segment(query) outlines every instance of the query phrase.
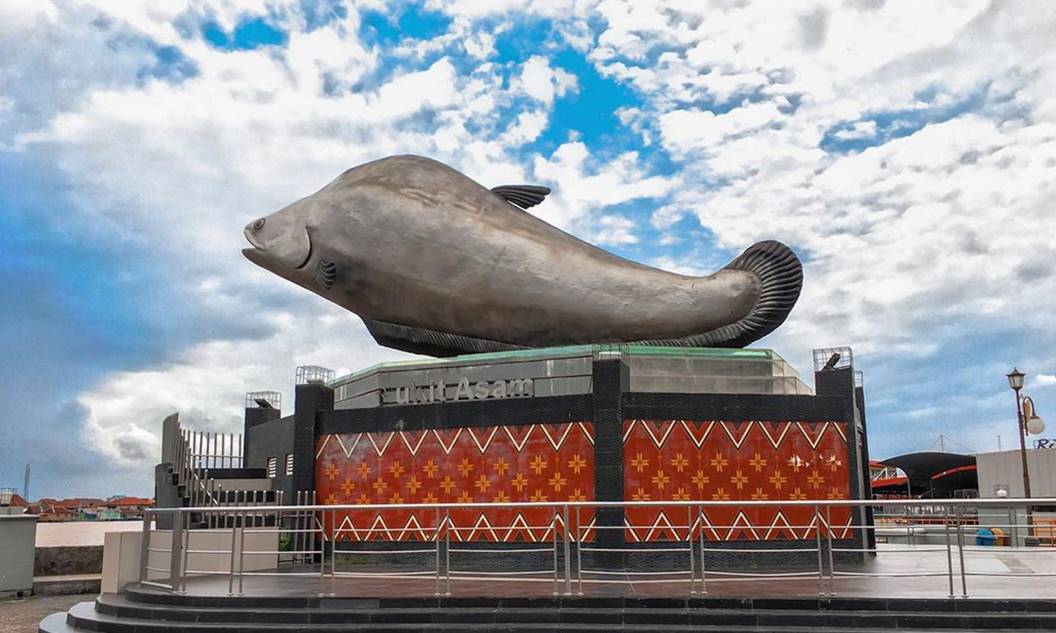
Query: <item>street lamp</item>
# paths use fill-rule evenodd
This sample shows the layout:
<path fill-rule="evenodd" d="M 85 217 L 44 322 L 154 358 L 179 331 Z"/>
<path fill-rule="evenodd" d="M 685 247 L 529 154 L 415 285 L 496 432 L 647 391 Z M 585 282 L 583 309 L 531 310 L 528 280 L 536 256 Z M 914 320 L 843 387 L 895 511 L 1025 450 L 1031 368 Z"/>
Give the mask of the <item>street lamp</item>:
<path fill-rule="evenodd" d="M 1046 429 L 1044 421 L 1037 415 L 1033 400 L 1028 396 L 1023 396 L 1023 416 L 1025 428 L 1027 433 L 1033 435 L 1040 435 Z"/>
<path fill-rule="evenodd" d="M 1010 387 L 1015 392 L 1017 411 L 1017 424 L 1019 432 L 1023 483 L 1024 487 L 1024 498 L 1031 499 L 1031 492 L 1026 447 L 1026 433 L 1040 434 L 1044 429 L 1044 422 L 1035 414 L 1033 402 L 1029 397 L 1021 397 L 1021 390 L 1024 385 L 1025 374 L 1021 372 L 1016 367 L 1006 376 Z M 1032 507 L 1028 504 L 1026 508 L 1028 530 L 1028 534 L 1032 534 Z M 1028 406 L 1029 415 L 1024 415 L 1024 400 Z"/>

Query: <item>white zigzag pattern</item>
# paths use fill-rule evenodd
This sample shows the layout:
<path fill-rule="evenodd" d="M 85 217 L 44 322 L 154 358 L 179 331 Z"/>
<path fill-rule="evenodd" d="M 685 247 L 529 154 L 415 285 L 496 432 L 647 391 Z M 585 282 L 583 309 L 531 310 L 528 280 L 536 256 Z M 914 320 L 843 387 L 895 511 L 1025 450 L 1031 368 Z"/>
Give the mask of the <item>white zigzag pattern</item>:
<path fill-rule="evenodd" d="M 366 433 L 367 437 L 373 447 L 375 452 L 379 457 L 382 456 L 396 435 L 396 432 L 390 432 L 388 433 Z M 375 438 L 375 436 L 386 436 L 380 448 Z"/>
<path fill-rule="evenodd" d="M 321 456 L 326 446 L 329 442 L 331 438 L 336 436 L 328 434 L 323 436 L 322 441 L 317 450 L 315 454 L 315 459 L 318 460 Z"/>
<path fill-rule="evenodd" d="M 751 534 L 754 540 L 759 540 L 759 535 L 755 528 L 752 526 L 750 521 L 743 511 L 739 511 L 726 534 L 724 540 L 731 540 L 735 530 L 739 529 L 747 529 Z"/>
<path fill-rule="evenodd" d="M 816 450 L 829 427 L 831 423 L 827 422 L 821 423 L 821 426 L 815 437 L 812 438 L 810 433 L 807 431 L 802 422 L 796 422 L 796 424 L 803 436 L 813 449 Z"/>
<path fill-rule="evenodd" d="M 777 531 L 782 530 L 786 530 L 791 533 L 793 539 L 799 538 L 794 528 L 788 523 L 787 519 L 781 511 L 777 511 L 775 515 L 763 537 L 765 540 L 769 540 L 771 535 Z M 782 523 L 783 527 L 778 527 L 778 520 Z"/>
<path fill-rule="evenodd" d="M 516 449 L 519 454 L 527 443 L 536 427 L 536 425 L 528 425 L 527 431 L 524 435 L 522 440 L 519 443 L 511 430 L 512 426 L 506 426 L 502 427 L 508 438 Z"/>
<path fill-rule="evenodd" d="M 773 436 L 769 430 L 767 423 L 759 422 L 758 427 L 766 437 L 773 448 L 775 449 L 779 449 L 792 426 L 790 422 L 776 422 L 779 425 L 780 431 L 776 439 Z"/>
<path fill-rule="evenodd" d="M 754 421 L 748 421 L 745 425 L 744 430 L 739 439 L 735 438 L 733 433 L 731 432 L 730 427 L 733 423 L 722 421 L 720 425 L 722 429 L 733 444 L 739 451 L 751 430 L 756 424 Z"/>
<path fill-rule="evenodd" d="M 706 424 L 702 425 L 703 433 L 698 437 L 694 432 L 692 423 L 682 420 L 680 423 L 685 432 L 695 446 L 700 449 L 711 433 L 715 425 L 715 421 L 708 421 Z"/>
<path fill-rule="evenodd" d="M 659 449 L 665 445 L 675 424 L 680 425 L 697 448 L 701 448 L 715 426 L 719 425 L 736 449 L 741 448 L 753 428 L 758 428 L 773 448 L 779 449 L 792 427 L 796 427 L 812 448 L 816 450 L 825 434 L 832 427 L 846 442 L 846 435 L 840 423 L 822 422 L 816 433 L 811 433 L 803 422 L 792 422 L 786 421 L 774 422 L 778 428 L 776 436 L 764 421 L 748 421 L 736 423 L 725 421 L 708 421 L 701 424 L 704 433 L 698 435 L 694 430 L 695 424 L 685 420 L 667 421 L 661 422 L 659 434 L 653 430 L 654 422 L 643 420 L 630 420 L 623 434 L 623 440 L 625 444 L 638 426 L 642 427 L 655 446 Z M 732 430 L 734 424 L 746 424 L 738 435 Z"/>
<path fill-rule="evenodd" d="M 487 436 L 483 443 L 479 439 L 475 430 L 471 428 L 467 429 L 467 431 L 481 455 L 483 455 L 487 450 L 495 436 L 498 430 L 498 427 L 485 427 L 491 429 L 489 434 L 486 430 Z"/>
<path fill-rule="evenodd" d="M 565 442 L 572 428 L 573 424 L 566 424 L 563 432 L 557 440 L 555 440 L 548 429 L 549 426 L 555 426 L 553 425 L 541 425 L 541 430 L 548 441 L 548 442 L 555 452 L 559 451 Z"/>
<path fill-rule="evenodd" d="M 404 432 L 400 432 L 400 437 L 406 447 L 412 456 L 416 456 L 424 441 L 427 436 L 427 432 L 410 432 L 412 433 Z M 412 446 L 411 442 L 408 439 L 408 435 L 413 435 L 417 434 L 418 438 L 417 443 Z"/>
<path fill-rule="evenodd" d="M 346 446 L 341 437 L 341 435 L 336 435 L 335 437 L 339 444 L 346 458 L 350 457 L 362 439 L 363 433 L 358 433 L 354 434 L 350 434 L 354 437 L 350 447 Z"/>
<path fill-rule="evenodd" d="M 463 428 L 458 428 L 455 432 L 449 444 L 445 443 L 442 438 L 439 430 L 433 430 L 432 432 L 441 448 L 446 455 L 450 455 L 453 448 L 463 431 Z"/>

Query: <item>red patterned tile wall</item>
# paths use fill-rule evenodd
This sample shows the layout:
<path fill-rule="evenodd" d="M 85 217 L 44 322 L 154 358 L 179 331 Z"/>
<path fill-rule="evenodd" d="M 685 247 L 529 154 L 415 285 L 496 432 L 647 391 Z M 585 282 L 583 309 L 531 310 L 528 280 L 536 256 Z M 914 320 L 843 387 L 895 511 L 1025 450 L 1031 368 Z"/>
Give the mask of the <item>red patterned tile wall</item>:
<path fill-rule="evenodd" d="M 316 481 L 318 502 L 325 504 L 372 504 L 594 500 L 594 430 L 590 421 L 565 424 L 515 425 L 404 432 L 328 434 L 316 438 Z M 552 510 L 544 508 L 519 509 L 504 508 L 485 511 L 473 510 L 451 510 L 451 540 L 518 541 L 545 541 L 551 539 Z M 346 511 L 337 515 L 338 540 L 431 540 L 438 518 L 435 511 L 413 513 L 407 509 Z M 581 517 L 584 525 L 589 525 L 593 514 Z"/>
<path fill-rule="evenodd" d="M 845 422 L 745 421 L 624 420 L 623 424 L 624 494 L 627 500 L 747 500 L 848 499 L 850 485 Z M 708 540 L 744 540 L 814 538 L 814 508 L 779 506 L 761 508 L 753 507 L 712 508 L 688 518 L 686 509 L 671 507 L 631 507 L 626 510 L 627 540 L 634 541 L 685 539 L 687 521 L 692 520 L 695 538 L 702 524 Z M 842 538 L 849 535 L 850 510 L 833 510 L 831 515 L 835 536 Z"/>

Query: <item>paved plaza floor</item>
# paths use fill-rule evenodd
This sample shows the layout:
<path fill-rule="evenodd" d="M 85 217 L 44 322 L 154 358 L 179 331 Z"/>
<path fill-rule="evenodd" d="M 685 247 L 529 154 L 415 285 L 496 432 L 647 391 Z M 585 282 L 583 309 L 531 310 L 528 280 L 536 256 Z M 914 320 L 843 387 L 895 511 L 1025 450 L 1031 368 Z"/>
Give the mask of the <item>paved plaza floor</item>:
<path fill-rule="evenodd" d="M 816 569 L 792 569 L 743 571 L 709 570 L 705 586 L 708 596 L 817 598 L 821 594 L 842 597 L 918 598 L 947 598 L 951 595 L 950 557 L 953 563 L 953 596 L 975 598 L 1056 599 L 1056 548 L 965 548 L 965 575 L 962 581 L 957 549 L 949 557 L 944 546 L 881 546 L 877 556 L 865 564 L 837 564 L 835 579 L 826 574 L 819 582 Z M 359 565 L 344 568 L 364 574 L 357 576 L 342 575 L 322 577 L 305 567 L 286 567 L 273 574 L 244 576 L 241 583 L 244 596 L 315 596 L 356 597 L 432 596 L 439 592 L 463 597 L 527 596 L 550 596 L 570 588 L 573 595 L 643 597 L 692 595 L 688 577 L 618 575 L 592 576 L 585 574 L 582 586 L 575 577 L 567 584 L 562 574 L 555 583 L 552 578 L 476 577 L 452 579 L 449 583 L 424 569 Z M 227 576 L 189 578 L 186 588 L 188 595 L 227 596 L 229 584 Z M 382 574 L 404 575 L 417 572 L 423 576 L 414 578 L 381 577 Z M 693 589 L 699 593 L 701 586 L 699 575 Z M 786 577 L 775 574 L 810 574 Z M 237 579 L 233 589 L 238 593 Z"/>
<path fill-rule="evenodd" d="M 78 603 L 91 597 L 83 595 L 63 595 L 61 596 L 50 596 L 30 597 L 18 600 L 14 599 L 0 600 L 0 633 L 36 633 L 40 620 L 53 613 L 66 610 Z"/>

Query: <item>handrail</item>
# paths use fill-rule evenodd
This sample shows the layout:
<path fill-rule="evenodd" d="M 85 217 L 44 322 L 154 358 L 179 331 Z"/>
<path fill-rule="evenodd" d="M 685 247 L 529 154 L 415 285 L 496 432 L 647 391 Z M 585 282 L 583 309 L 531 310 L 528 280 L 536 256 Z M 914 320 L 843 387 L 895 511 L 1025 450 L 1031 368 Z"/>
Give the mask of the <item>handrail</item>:
<path fill-rule="evenodd" d="M 196 512 L 246 510 L 262 511 L 328 511 L 379 510 L 496 508 L 551 508 L 555 507 L 584 508 L 653 507 L 657 506 L 690 508 L 703 507 L 819 507 L 873 507 L 892 504 L 889 500 L 808 500 L 716 500 L 686 501 L 664 500 L 636 501 L 551 501 L 534 502 L 530 501 L 497 503 L 481 502 L 465 502 L 370 504 L 257 505 L 244 507 L 228 506 L 213 508 L 192 508 Z M 948 507 L 989 506 L 1004 508 L 1047 505 L 1056 506 L 1056 498 L 1006 498 L 1000 499 L 899 500 L 899 505 L 927 505 Z M 151 508 L 149 512 L 156 513 L 189 511 L 191 508 Z"/>
<path fill-rule="evenodd" d="M 841 500 L 575 501 L 360 504 L 317 504 L 313 491 L 297 494 L 298 505 L 237 504 L 201 507 L 148 509 L 144 516 L 140 583 L 177 592 L 185 591 L 189 576 L 227 574 L 230 594 L 242 593 L 246 576 L 313 576 L 334 583 L 337 577 L 433 579 L 436 595 L 450 595 L 451 583 L 470 579 L 495 581 L 552 582 L 554 595 L 583 594 L 584 584 L 686 583 L 690 594 L 706 594 L 709 582 L 740 582 L 764 577 L 774 582 L 801 582 L 814 577 L 819 596 L 836 595 L 839 580 L 866 577 L 947 577 L 949 595 L 968 596 L 968 577 L 993 576 L 995 572 L 967 568 L 975 555 L 986 550 L 966 543 L 979 523 L 972 512 L 987 508 L 1006 509 L 1009 523 L 988 521 L 990 527 L 1010 528 L 1010 534 L 1037 535 L 1032 526 L 1017 524 L 1014 508 L 1056 504 L 1056 499 Z M 907 524 L 892 532 L 889 525 L 833 522 L 834 509 L 877 507 L 936 508 L 942 528 L 918 533 L 933 540 L 916 545 L 917 531 Z M 737 520 L 726 526 L 705 521 L 707 510 L 733 507 L 740 510 L 777 507 L 807 509 L 809 516 L 777 527 Z M 670 512 L 671 521 L 663 527 L 636 524 L 598 525 L 583 513 L 597 508 L 683 508 L 685 516 Z M 342 514 L 394 510 L 427 511 L 437 519 L 411 527 L 347 526 L 339 521 Z M 454 521 L 452 510 L 545 509 L 519 525 L 482 528 L 476 523 Z M 846 569 L 847 558 L 890 555 L 911 552 L 931 561 L 932 568 L 905 570 Z M 786 570 L 742 571 L 716 566 L 716 556 L 770 556 L 793 555 L 800 565 Z M 606 556 L 622 552 L 647 554 L 650 560 L 689 561 L 685 567 L 629 570 L 606 565 Z M 230 551 L 195 543 L 191 514 L 206 514 L 206 526 L 230 531 Z M 513 569 L 480 568 L 478 555 L 552 556 L 552 565 L 539 569 L 539 561 Z M 151 546 L 151 518 L 173 516 L 169 548 Z M 382 569 L 338 570 L 337 557 L 381 557 Z M 280 559 L 302 565 L 302 569 L 246 568 L 247 556 Z M 190 556 L 230 556 L 222 572 L 188 562 Z M 724 546 L 717 530 L 749 530 L 755 538 L 740 539 L 737 547 Z M 628 531 L 634 538 L 611 547 L 597 540 L 605 530 Z M 904 539 L 898 547 L 880 547 L 867 538 L 870 532 L 876 537 Z M 792 539 L 769 539 L 772 529 L 792 529 Z M 421 569 L 403 555 L 427 558 L 435 562 Z M 485 534 L 481 548 L 458 545 L 476 538 L 473 534 Z M 517 533 L 536 545 L 529 548 L 509 534 Z M 169 559 L 169 568 L 160 567 L 155 553 Z M 639 541 L 634 530 L 650 529 L 643 541 Z M 495 530 L 506 534 L 499 549 Z M 385 567 L 395 557 L 408 563 Z M 1040 571 L 1038 577 L 1055 575 Z"/>

